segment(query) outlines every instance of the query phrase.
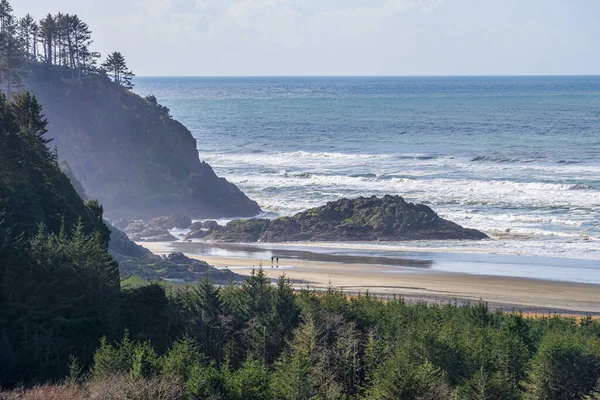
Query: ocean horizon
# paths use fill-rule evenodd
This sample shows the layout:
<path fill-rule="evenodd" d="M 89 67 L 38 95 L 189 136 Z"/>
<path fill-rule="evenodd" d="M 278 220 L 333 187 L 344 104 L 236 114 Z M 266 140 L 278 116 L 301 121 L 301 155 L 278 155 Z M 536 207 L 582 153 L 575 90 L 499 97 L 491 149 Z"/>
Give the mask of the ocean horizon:
<path fill-rule="evenodd" d="M 260 78 L 336 78 L 494 78 L 496 77 L 503 78 L 518 77 L 516 78 L 541 77 L 547 77 L 551 78 L 556 77 L 600 77 L 600 74 L 559 74 L 555 75 L 541 74 L 508 74 L 506 75 L 483 74 L 479 75 L 138 75 L 135 79 L 173 78 Z"/>

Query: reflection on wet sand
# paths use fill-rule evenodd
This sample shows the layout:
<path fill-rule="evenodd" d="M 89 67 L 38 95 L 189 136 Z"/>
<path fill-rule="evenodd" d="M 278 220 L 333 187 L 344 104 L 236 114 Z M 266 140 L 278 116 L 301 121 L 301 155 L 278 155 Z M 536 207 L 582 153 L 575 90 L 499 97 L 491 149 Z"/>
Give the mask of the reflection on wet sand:
<path fill-rule="evenodd" d="M 281 260 L 288 259 L 303 261 L 324 262 L 330 262 L 350 264 L 363 264 L 387 266 L 417 268 L 430 268 L 434 265 L 434 260 L 420 259 L 396 258 L 369 255 L 365 256 L 356 255 L 338 254 L 291 249 L 273 248 L 266 248 L 254 245 L 248 244 L 212 243 L 184 242 L 173 242 L 171 245 L 172 250 L 181 252 L 214 257 L 218 256 L 229 257 L 270 259 L 271 256 L 277 257 Z"/>

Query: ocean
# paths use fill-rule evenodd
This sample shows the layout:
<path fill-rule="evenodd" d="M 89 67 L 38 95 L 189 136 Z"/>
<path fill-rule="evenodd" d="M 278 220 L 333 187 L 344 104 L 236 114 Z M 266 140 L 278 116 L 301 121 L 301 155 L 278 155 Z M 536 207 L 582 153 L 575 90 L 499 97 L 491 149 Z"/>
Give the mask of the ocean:
<path fill-rule="evenodd" d="M 340 198 L 389 194 L 400 195 L 409 201 L 427 204 L 442 216 L 467 227 L 480 229 L 492 237 L 491 241 L 463 242 L 337 243 L 330 246 L 354 249 L 498 254 L 600 260 L 600 77 L 573 77 L 382 77 L 136 78 L 134 91 L 141 95 L 154 94 L 162 104 L 170 108 L 172 115 L 189 129 L 197 140 L 200 158 L 212 165 L 216 172 L 237 185 L 250 197 L 258 202 L 267 217 L 287 215 Z"/>

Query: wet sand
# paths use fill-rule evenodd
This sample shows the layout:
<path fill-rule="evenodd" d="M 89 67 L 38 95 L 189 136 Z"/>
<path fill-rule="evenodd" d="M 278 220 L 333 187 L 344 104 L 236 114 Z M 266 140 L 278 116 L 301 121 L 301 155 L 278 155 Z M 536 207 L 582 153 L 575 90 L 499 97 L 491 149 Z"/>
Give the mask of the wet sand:
<path fill-rule="evenodd" d="M 535 279 L 434 271 L 429 269 L 426 261 L 398 258 L 393 261 L 369 257 L 350 257 L 346 259 L 324 254 L 311 253 L 300 256 L 280 258 L 279 268 L 271 268 L 270 251 L 247 250 L 232 257 L 225 251 L 198 255 L 195 250 L 198 244 L 177 242 L 173 243 L 139 243 L 156 254 L 167 254 L 174 251 L 181 251 L 190 257 L 203 260 L 218 268 L 228 268 L 242 275 L 249 275 L 253 269 L 261 265 L 270 277 L 276 279 L 282 272 L 288 277 L 296 288 L 308 287 L 318 289 L 326 288 L 329 284 L 349 294 L 369 293 L 382 297 L 403 296 L 407 301 L 456 302 L 460 304 L 482 300 L 488 302 L 494 309 L 515 310 L 531 313 L 544 314 L 548 313 L 600 315 L 600 285 Z"/>

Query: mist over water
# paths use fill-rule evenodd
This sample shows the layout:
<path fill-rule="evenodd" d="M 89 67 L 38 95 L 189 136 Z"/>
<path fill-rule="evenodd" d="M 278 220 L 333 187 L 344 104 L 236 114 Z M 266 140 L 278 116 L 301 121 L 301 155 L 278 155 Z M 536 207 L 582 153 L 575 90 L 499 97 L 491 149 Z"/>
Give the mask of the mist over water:
<path fill-rule="evenodd" d="M 211 164 L 218 174 L 235 183 L 270 215 L 287 215 L 343 197 L 398 194 L 410 201 L 427 203 L 442 216 L 465 226 L 482 230 L 496 239 L 490 242 L 413 242 L 385 244 L 399 249 L 500 253 L 600 260 L 600 77 L 434 77 L 430 78 L 137 78 L 135 91 L 143 95 L 152 93 L 171 110 L 174 117 L 188 127 L 197 140 L 201 158 Z M 348 244 L 347 246 L 377 247 L 377 244 Z"/>

